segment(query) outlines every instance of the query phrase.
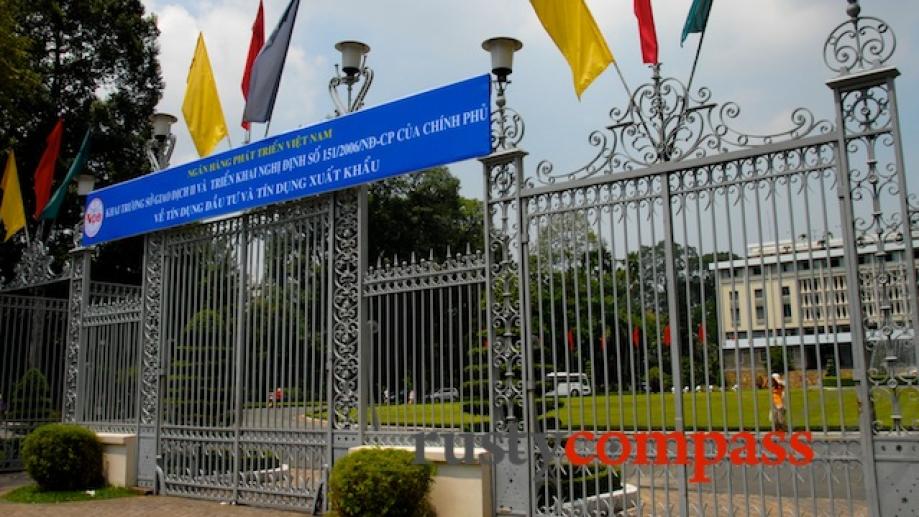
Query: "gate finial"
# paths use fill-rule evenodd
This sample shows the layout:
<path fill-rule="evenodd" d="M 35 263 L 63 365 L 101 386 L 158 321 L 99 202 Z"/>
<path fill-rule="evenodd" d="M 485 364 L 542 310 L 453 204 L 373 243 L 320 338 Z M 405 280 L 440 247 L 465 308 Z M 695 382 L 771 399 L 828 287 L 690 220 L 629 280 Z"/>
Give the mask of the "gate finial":
<path fill-rule="evenodd" d="M 876 69 L 886 65 L 896 50 L 896 37 L 888 24 L 879 18 L 862 15 L 859 0 L 847 0 L 846 12 L 850 18 L 833 29 L 825 43 L 824 50 L 824 60 L 828 68 L 841 76 Z"/>
<path fill-rule="evenodd" d="M 847 0 L 848 4 L 846 11 L 849 16 L 853 19 L 858 18 L 861 12 L 861 8 L 858 0 Z"/>

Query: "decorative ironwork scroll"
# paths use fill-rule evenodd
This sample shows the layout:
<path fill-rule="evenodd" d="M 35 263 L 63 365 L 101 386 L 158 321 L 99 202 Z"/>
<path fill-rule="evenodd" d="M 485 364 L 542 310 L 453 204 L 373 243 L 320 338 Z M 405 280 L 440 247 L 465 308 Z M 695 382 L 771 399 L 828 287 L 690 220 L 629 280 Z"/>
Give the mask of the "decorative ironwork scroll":
<path fill-rule="evenodd" d="M 861 16 L 861 9 L 858 0 L 848 0 L 847 13 L 851 18 L 835 28 L 827 39 L 824 49 L 824 61 L 827 67 L 841 75 L 845 75 L 878 68 L 886 64 L 892 57 L 896 48 L 896 37 L 887 23 L 875 17 Z"/>
<path fill-rule="evenodd" d="M 833 126 L 827 121 L 818 119 L 810 110 L 801 107 L 791 113 L 791 127 L 784 131 L 772 134 L 748 134 L 734 128 L 733 124 L 741 112 L 740 106 L 733 102 L 719 104 L 712 101 L 712 92 L 707 88 L 700 88 L 693 94 L 681 80 L 671 77 L 663 78 L 657 66 L 651 81 L 640 86 L 633 92 L 626 108 L 615 108 L 609 113 L 613 123 L 604 130 L 594 130 L 588 137 L 589 144 L 596 149 L 595 155 L 584 166 L 569 172 L 556 172 L 553 164 L 546 159 L 537 164 L 537 181 L 546 184 L 553 184 L 559 180 L 566 181 L 639 170 L 655 164 L 708 157 L 736 150 L 759 147 L 831 132 Z"/>
<path fill-rule="evenodd" d="M 377 266 L 369 269 L 364 282 L 364 295 L 369 296 L 400 292 L 425 288 L 434 288 L 485 282 L 484 256 L 481 251 L 473 252 L 468 248 L 465 253 L 447 257 L 443 262 L 436 261 L 433 256 L 433 250 L 429 259 L 417 260 L 413 254 L 410 261 L 400 263 L 397 257 L 392 264 L 379 260 Z"/>
<path fill-rule="evenodd" d="M 52 267 L 54 260 L 47 245 L 40 240 L 36 239 L 30 243 L 23 249 L 21 258 L 14 268 L 14 277 L 4 285 L 0 285 L 4 289 L 18 289 L 67 279 L 69 272 L 66 267 L 60 274 L 54 272 Z"/>
<path fill-rule="evenodd" d="M 90 250 L 78 249 L 71 256 L 71 269 L 67 343 L 64 366 L 65 377 L 64 382 L 64 389 L 63 420 L 69 422 L 75 421 L 77 413 L 81 342 L 84 311 L 87 303 L 90 260 Z"/>
<path fill-rule="evenodd" d="M 164 237 L 162 233 L 155 233 L 148 236 L 146 240 L 144 263 L 144 283 L 141 302 L 143 311 L 141 348 L 142 358 L 140 421 L 142 425 L 152 425 L 156 422 L 157 416 L 160 358 L 159 354 L 160 346 L 163 267 Z"/>
<path fill-rule="evenodd" d="M 358 388 L 360 367 L 359 344 L 359 305 L 361 301 L 359 282 L 359 213 L 359 189 L 349 189 L 334 194 L 333 296 L 332 301 L 332 351 L 333 357 L 332 374 L 332 408 L 333 426 L 337 429 L 353 429 L 356 425 L 359 396 Z"/>

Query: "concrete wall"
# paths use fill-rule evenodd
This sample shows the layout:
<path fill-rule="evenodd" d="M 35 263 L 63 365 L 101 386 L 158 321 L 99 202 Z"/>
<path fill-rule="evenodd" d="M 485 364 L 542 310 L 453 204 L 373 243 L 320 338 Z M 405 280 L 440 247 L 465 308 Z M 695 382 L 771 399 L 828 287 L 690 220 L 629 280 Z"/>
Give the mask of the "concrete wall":
<path fill-rule="evenodd" d="M 103 446 L 103 473 L 107 483 L 112 486 L 123 487 L 133 487 L 137 485 L 137 436 L 133 434 L 97 433 L 97 437 Z"/>

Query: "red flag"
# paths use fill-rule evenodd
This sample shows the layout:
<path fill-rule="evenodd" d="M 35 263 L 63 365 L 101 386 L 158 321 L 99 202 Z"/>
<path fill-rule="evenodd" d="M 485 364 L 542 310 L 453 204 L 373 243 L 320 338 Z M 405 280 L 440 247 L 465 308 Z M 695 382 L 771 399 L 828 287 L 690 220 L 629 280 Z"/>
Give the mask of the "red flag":
<path fill-rule="evenodd" d="M 606 348 L 607 342 L 605 334 L 600 337 L 600 348 L 601 350 L 605 350 Z"/>
<path fill-rule="evenodd" d="M 63 129 L 63 119 L 58 119 L 53 129 L 46 140 L 46 148 L 36 169 L 34 176 L 34 189 L 36 201 L 36 205 L 34 215 L 34 219 L 38 220 L 49 200 L 51 187 L 60 149 Z"/>
<path fill-rule="evenodd" d="M 658 45 L 652 7 L 651 0 L 634 0 L 634 11 L 638 21 L 643 62 L 647 64 L 658 64 Z"/>
<path fill-rule="evenodd" d="M 640 331 L 638 326 L 635 326 L 632 333 L 632 341 L 633 347 L 638 348 L 640 343 Z"/>
<path fill-rule="evenodd" d="M 260 0 L 256 18 L 252 27 L 252 34 L 242 81 L 242 92 L 245 100 L 248 100 L 251 73 L 252 67 L 258 54 L 263 47 L 265 38 L 264 21 L 264 12 L 262 0 Z M 243 120 L 242 127 L 247 130 L 250 128 L 250 122 Z"/>
<path fill-rule="evenodd" d="M 484 338 L 484 342 L 483 342 L 485 350 L 489 348 L 489 343 L 488 338 Z"/>
<path fill-rule="evenodd" d="M 567 340 L 569 351 L 574 351 L 575 349 L 575 338 L 573 329 L 569 329 L 567 333 Z"/>
<path fill-rule="evenodd" d="M 672 344 L 670 326 L 666 325 L 663 331 L 663 344 L 669 347 Z"/>
<path fill-rule="evenodd" d="M 698 339 L 700 344 L 704 344 L 706 340 L 705 330 L 703 324 L 699 322 L 697 329 L 697 333 Z"/>

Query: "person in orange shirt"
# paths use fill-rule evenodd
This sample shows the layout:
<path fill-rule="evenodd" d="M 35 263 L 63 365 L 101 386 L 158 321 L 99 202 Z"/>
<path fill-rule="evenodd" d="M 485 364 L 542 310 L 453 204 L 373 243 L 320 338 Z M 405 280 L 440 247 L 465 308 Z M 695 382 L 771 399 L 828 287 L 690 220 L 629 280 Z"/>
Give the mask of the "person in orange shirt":
<path fill-rule="evenodd" d="M 785 383 L 780 373 L 773 373 L 771 378 L 772 406 L 771 419 L 777 431 L 787 431 L 786 416 L 784 401 Z"/>

